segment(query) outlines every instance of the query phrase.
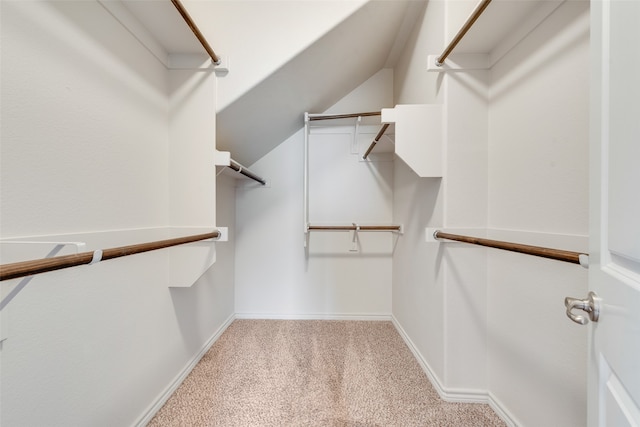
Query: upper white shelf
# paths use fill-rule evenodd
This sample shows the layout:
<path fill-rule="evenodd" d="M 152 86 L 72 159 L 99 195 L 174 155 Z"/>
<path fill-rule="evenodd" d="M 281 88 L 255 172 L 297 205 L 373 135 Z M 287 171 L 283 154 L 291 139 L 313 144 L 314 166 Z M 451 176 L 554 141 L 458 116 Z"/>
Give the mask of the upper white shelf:
<path fill-rule="evenodd" d="M 98 0 L 103 7 L 119 22 L 162 63 L 169 69 L 212 69 L 219 74 L 228 72 L 228 58 L 222 57 L 222 63 L 214 67 L 208 55 L 178 11 L 170 1 L 108 0 Z"/>
<path fill-rule="evenodd" d="M 382 115 L 381 119 L 383 123 L 395 123 L 395 154 L 401 159 L 420 177 L 442 177 L 443 171 L 443 106 L 439 104 L 417 104 L 415 105 L 396 105 L 395 108 L 382 109 Z"/>
<path fill-rule="evenodd" d="M 488 69 L 492 67 L 508 52 L 522 40 L 562 4 L 565 0 L 493 0 L 488 6 L 453 51 L 442 67 L 435 66 L 435 60 L 442 52 L 433 52 L 429 55 L 428 66 L 428 71 L 438 71 L 476 69 Z M 457 29 L 463 25 L 464 19 L 457 23 L 449 23 Z"/>
<path fill-rule="evenodd" d="M 172 3 L 168 0 L 164 1 L 142 1 L 122 0 L 122 3 L 131 13 L 151 34 L 162 46 L 167 53 L 181 53 L 204 54 L 203 48 Z"/>

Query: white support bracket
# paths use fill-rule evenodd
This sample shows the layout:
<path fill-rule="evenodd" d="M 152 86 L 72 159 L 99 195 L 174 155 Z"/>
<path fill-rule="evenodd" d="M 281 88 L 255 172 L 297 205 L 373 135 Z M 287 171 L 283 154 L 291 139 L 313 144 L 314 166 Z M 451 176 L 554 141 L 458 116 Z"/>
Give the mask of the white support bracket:
<path fill-rule="evenodd" d="M 428 243 L 439 243 L 440 241 L 441 240 L 435 238 L 435 232 L 441 228 L 426 228 L 425 231 L 425 241 Z"/>
<path fill-rule="evenodd" d="M 216 75 L 216 76 L 221 77 L 226 76 L 229 72 L 230 68 L 230 64 L 229 57 L 226 55 L 218 55 L 220 62 L 216 65 L 215 66 L 214 71 Z"/>
<path fill-rule="evenodd" d="M 214 155 L 214 164 L 217 166 L 229 166 L 230 164 L 231 159 L 230 152 L 225 151 L 221 151 L 215 150 Z"/>
<path fill-rule="evenodd" d="M 581 266 L 587 269 L 589 268 L 589 255 L 585 254 L 580 254 L 579 257 L 579 261 Z"/>
<path fill-rule="evenodd" d="M 358 116 L 356 120 L 355 125 L 354 134 L 351 146 L 351 154 L 359 154 L 358 146 L 358 142 L 359 128 L 362 121 L 362 116 Z"/>
<path fill-rule="evenodd" d="M 427 71 L 432 72 L 462 71 L 475 70 L 485 70 L 490 68 L 489 58 L 489 54 L 452 54 L 441 66 L 436 65 L 438 55 L 428 55 L 427 67 Z"/>
<path fill-rule="evenodd" d="M 216 227 L 220 234 L 218 238 L 214 239 L 217 242 L 225 242 L 229 241 L 229 236 L 228 227 Z"/>
<path fill-rule="evenodd" d="M 359 240 L 358 233 L 360 230 L 359 224 L 353 223 L 354 227 L 355 225 L 355 229 L 353 232 L 353 237 L 351 243 L 351 248 L 348 250 L 351 252 L 358 252 L 359 248 L 358 249 Z"/>

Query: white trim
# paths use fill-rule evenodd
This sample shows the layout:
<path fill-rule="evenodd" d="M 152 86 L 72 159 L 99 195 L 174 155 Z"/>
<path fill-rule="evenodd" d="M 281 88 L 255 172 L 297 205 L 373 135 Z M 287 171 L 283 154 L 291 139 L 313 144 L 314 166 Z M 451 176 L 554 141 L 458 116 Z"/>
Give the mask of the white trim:
<path fill-rule="evenodd" d="M 359 321 L 392 321 L 392 316 L 389 314 L 359 314 L 337 313 L 313 313 L 309 314 L 297 313 L 292 314 L 272 313 L 236 313 L 235 315 L 236 319 L 249 319 L 282 320 L 346 320 Z"/>
<path fill-rule="evenodd" d="M 507 410 L 505 406 L 494 394 L 490 392 L 488 393 L 489 401 L 489 405 L 500 418 L 506 423 L 508 427 L 515 427 L 522 424 L 518 423 L 513 415 Z"/>
<path fill-rule="evenodd" d="M 431 368 L 427 361 L 423 357 L 415 345 L 404 330 L 396 318 L 392 314 L 392 323 L 420 365 L 430 381 L 442 399 L 446 401 L 447 392 L 437 376 Z"/>
<path fill-rule="evenodd" d="M 509 427 L 518 425 L 512 420 L 514 419 L 498 399 L 489 392 L 485 390 L 471 389 L 453 389 L 444 387 L 437 375 L 436 375 L 410 338 L 404 330 L 396 318 L 392 314 L 391 319 L 394 326 L 409 348 L 420 365 L 440 397 L 444 400 L 450 402 L 477 403 L 488 404 Z"/>
<path fill-rule="evenodd" d="M 142 415 L 134 425 L 137 426 L 146 426 L 166 402 L 182 383 L 198 363 L 211 347 L 236 318 L 235 314 L 231 314 L 212 336 L 208 339 L 198 353 L 197 352 L 181 371 Z"/>

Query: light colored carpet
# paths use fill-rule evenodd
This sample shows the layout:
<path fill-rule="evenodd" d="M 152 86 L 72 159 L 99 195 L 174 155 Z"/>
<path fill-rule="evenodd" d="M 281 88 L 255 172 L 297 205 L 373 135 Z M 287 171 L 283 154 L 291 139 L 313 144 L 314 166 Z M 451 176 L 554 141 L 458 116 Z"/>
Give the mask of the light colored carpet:
<path fill-rule="evenodd" d="M 408 348 L 390 322 L 365 321 L 235 320 L 202 359 L 178 389 L 150 422 L 149 426 L 332 426 L 338 427 L 409 426 L 505 426 L 488 405 L 452 403 L 442 401 Z"/>

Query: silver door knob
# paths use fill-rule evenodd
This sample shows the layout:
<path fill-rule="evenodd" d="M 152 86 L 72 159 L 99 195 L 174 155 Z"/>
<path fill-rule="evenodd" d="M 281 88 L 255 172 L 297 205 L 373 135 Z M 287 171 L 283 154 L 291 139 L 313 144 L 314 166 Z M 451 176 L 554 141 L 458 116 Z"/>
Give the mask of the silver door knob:
<path fill-rule="evenodd" d="M 587 324 L 589 320 L 583 315 L 578 315 L 571 312 L 575 309 L 581 310 L 587 313 L 590 320 L 594 322 L 598 322 L 600 311 L 600 298 L 593 292 L 589 292 L 587 299 L 578 299 L 570 297 L 566 297 L 564 302 L 565 304 L 567 316 L 573 321 L 579 324 L 583 325 Z"/>

